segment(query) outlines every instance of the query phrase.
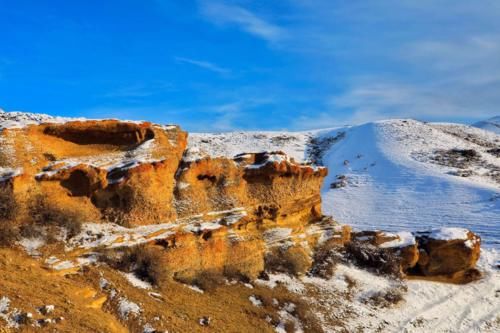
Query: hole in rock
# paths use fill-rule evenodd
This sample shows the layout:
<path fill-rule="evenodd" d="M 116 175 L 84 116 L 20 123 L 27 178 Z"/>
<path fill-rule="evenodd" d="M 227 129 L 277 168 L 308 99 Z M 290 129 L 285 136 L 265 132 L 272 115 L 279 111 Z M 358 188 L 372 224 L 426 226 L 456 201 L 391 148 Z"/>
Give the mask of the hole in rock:
<path fill-rule="evenodd" d="M 97 144 L 110 145 L 126 146 L 142 144 L 144 142 L 153 139 L 155 136 L 153 129 L 143 125 L 131 123 L 124 123 L 108 121 L 102 122 L 79 122 L 63 124 L 48 125 L 44 130 L 44 134 L 58 137 L 64 140 L 83 145 Z"/>
<path fill-rule="evenodd" d="M 69 190 L 72 196 L 87 196 L 91 194 L 91 184 L 89 179 L 86 173 L 80 170 L 75 170 L 77 171 L 73 171 L 68 179 L 61 181 L 61 185 L 68 190 Z"/>

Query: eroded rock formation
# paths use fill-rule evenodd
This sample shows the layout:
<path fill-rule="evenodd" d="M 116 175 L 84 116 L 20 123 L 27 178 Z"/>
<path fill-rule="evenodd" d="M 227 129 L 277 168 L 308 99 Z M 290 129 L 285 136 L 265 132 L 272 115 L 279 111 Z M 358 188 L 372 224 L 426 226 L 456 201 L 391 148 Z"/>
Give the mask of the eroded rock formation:
<path fill-rule="evenodd" d="M 159 126 L 148 123 L 121 122 L 114 120 L 69 122 L 62 124 L 51 124 L 31 125 L 24 128 L 3 130 L 1 136 L 3 146 L 0 162 L 2 167 L 17 171 L 11 178 L 4 177 L 3 185 L 9 183 L 20 208 L 18 219 L 21 223 L 30 217 L 29 205 L 35 196 L 43 197 L 53 205 L 80 212 L 84 217 L 130 225 L 150 224 L 176 219 L 177 215 L 173 204 L 175 176 L 185 148 L 187 135 L 176 126 Z"/>

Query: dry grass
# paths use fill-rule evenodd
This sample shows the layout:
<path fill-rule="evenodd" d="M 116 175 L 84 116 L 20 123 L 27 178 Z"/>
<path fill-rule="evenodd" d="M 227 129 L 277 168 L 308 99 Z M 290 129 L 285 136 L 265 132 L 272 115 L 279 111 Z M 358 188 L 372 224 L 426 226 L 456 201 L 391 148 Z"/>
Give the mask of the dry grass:
<path fill-rule="evenodd" d="M 357 242 L 354 241 L 348 244 L 346 248 L 348 257 L 361 267 L 369 269 L 378 273 L 400 278 L 401 272 L 400 265 L 401 267 L 400 259 L 387 249 L 380 248 L 367 243 Z"/>
<path fill-rule="evenodd" d="M 11 220 L 15 219 L 17 210 L 17 205 L 12 193 L 8 188 L 2 186 L 0 189 L 0 220 Z"/>
<path fill-rule="evenodd" d="M 328 243 L 323 246 L 318 248 L 314 253 L 312 266 L 309 273 L 314 276 L 316 276 L 325 279 L 330 279 L 333 275 L 335 271 L 336 266 L 339 262 L 343 261 L 343 255 L 341 248 Z"/>
<path fill-rule="evenodd" d="M 82 218 L 78 213 L 65 209 L 52 207 L 41 195 L 37 195 L 30 203 L 28 208 L 30 221 L 29 222 L 24 229 L 28 228 L 32 228 L 36 230 L 37 226 L 48 226 L 64 228 L 67 232 L 67 237 L 70 238 L 81 232 L 82 226 Z M 25 233 L 29 233 L 30 231 L 26 229 Z"/>
<path fill-rule="evenodd" d="M 3 220 L 5 221 L 0 220 L 0 247 L 9 247 L 13 245 L 19 238 L 19 231 L 18 227 L 13 224 L 12 222 Z"/>
<path fill-rule="evenodd" d="M 276 248 L 265 255 L 265 267 L 268 272 L 277 272 L 286 273 L 295 276 L 302 275 L 310 269 L 312 260 L 308 252 L 302 246 L 294 246 L 286 248 Z"/>
<path fill-rule="evenodd" d="M 160 285 L 164 281 L 170 277 L 169 273 L 158 263 L 161 263 L 161 249 L 141 245 L 134 247 L 126 248 L 115 250 L 109 250 L 102 252 L 102 259 L 112 267 L 121 271 L 133 272 L 141 279 L 149 282 L 155 285 Z"/>
<path fill-rule="evenodd" d="M 256 293 L 257 298 L 261 301 L 264 309 L 265 309 L 271 314 L 283 309 L 288 304 L 293 304 L 293 310 L 288 313 L 299 320 L 304 331 L 318 333 L 324 332 L 319 320 L 313 311 L 312 306 L 299 295 L 289 292 L 285 287 L 280 286 L 270 290 L 266 289 L 261 291 L 260 293 Z M 297 328 L 292 321 L 287 322 L 285 327 L 287 332 L 295 332 Z M 275 315 L 271 316 L 276 325 L 279 321 Z"/>
<path fill-rule="evenodd" d="M 404 294 L 407 290 L 406 286 L 399 286 L 391 289 L 377 292 L 364 300 L 364 303 L 369 304 L 376 307 L 385 308 L 391 307 L 396 305 L 404 301 Z"/>
<path fill-rule="evenodd" d="M 0 187 L 0 247 L 6 247 L 11 246 L 18 240 L 19 236 L 19 228 L 15 225 L 14 220 L 16 216 L 17 205 L 13 196 L 9 189 L 4 187 Z"/>
<path fill-rule="evenodd" d="M 27 256 L 20 251 L 12 249 L 0 249 L 0 297 L 8 297 L 11 302 L 9 312 L 18 309 L 20 314 L 29 312 L 33 314 L 33 321 L 45 318 L 56 318 L 62 316 L 66 319 L 56 324 L 50 324 L 45 328 L 35 328 L 29 325 L 21 325 L 19 329 L 7 330 L 7 332 L 59 332 L 63 333 L 78 332 L 103 332 L 118 333 L 127 332 L 113 316 L 100 308 L 91 305 L 95 300 L 102 296 L 92 285 L 81 280 L 76 281 L 71 277 L 63 277 L 44 269 L 41 262 Z M 37 307 L 50 304 L 55 305 L 55 310 L 51 315 L 47 316 L 41 314 L 37 311 Z M 0 317 L 0 333 L 5 322 Z M 22 318 L 17 318 L 20 322 L 24 322 Z"/>

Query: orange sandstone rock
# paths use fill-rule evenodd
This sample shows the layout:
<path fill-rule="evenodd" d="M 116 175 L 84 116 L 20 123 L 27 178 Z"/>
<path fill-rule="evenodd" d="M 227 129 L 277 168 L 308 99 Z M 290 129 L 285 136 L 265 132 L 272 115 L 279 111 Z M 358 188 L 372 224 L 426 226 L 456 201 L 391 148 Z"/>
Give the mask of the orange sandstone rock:
<path fill-rule="evenodd" d="M 418 263 L 419 268 L 425 276 L 432 276 L 446 274 L 451 274 L 473 268 L 480 256 L 480 248 L 481 238 L 469 230 L 456 228 L 443 228 L 431 232 L 419 233 L 417 237 L 421 254 L 421 258 Z"/>

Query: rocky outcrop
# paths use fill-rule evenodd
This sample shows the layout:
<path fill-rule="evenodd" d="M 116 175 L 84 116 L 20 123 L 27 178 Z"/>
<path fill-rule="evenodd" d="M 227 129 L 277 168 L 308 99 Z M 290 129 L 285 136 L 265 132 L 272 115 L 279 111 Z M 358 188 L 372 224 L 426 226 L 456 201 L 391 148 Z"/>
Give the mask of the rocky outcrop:
<path fill-rule="evenodd" d="M 350 253 L 354 258 L 358 262 L 365 266 L 371 267 L 386 273 L 397 275 L 406 275 L 417 264 L 419 257 L 419 251 L 414 236 L 408 232 L 402 232 L 397 234 L 377 231 L 354 232 L 351 237 L 352 240 L 348 247 Z"/>
<path fill-rule="evenodd" d="M 6 173 L 2 178 L 4 184 L 16 176 L 23 176 L 14 182 L 14 189 L 25 217 L 29 218 L 29 204 L 35 195 L 46 197 L 51 201 L 59 201 L 71 210 L 79 211 L 85 216 L 130 226 L 160 223 L 205 213 L 230 210 L 243 207 L 251 216 L 261 220 L 307 222 L 321 217 L 319 190 L 327 169 L 298 164 L 281 152 L 237 155 L 234 159 L 208 157 L 193 161 L 182 161 L 187 135 L 175 126 L 160 126 L 147 123 L 122 122 L 114 120 L 72 122 L 35 125 L 2 131 L 2 141 L 6 143 L 0 161 L 4 169 L 23 171 Z"/>
<path fill-rule="evenodd" d="M 480 237 L 468 230 L 460 228 L 441 228 L 429 231 L 416 233 L 402 232 L 394 234 L 376 231 L 353 233 L 349 249 L 350 253 L 358 263 L 389 273 L 405 276 L 425 277 L 431 279 L 457 283 L 465 283 L 477 279 L 481 274 L 474 268 L 480 255 Z"/>
<path fill-rule="evenodd" d="M 286 219 L 289 224 L 294 218 L 299 223 L 321 219 L 321 207 L 320 189 L 323 179 L 327 173 L 326 168 L 320 168 L 296 163 L 281 152 L 272 153 L 246 154 L 239 155 L 232 159 L 220 158 L 212 159 L 208 157 L 198 160 L 181 164 L 177 177 L 176 200 L 179 216 L 186 216 L 209 212 L 230 210 L 243 206 L 251 216 L 259 220 L 271 220 L 277 222 Z"/>
<path fill-rule="evenodd" d="M 158 223 L 178 218 L 173 204 L 175 175 L 186 146 L 187 134 L 175 126 L 160 126 L 145 122 L 141 123 L 123 122 L 115 120 L 101 121 L 73 121 L 62 123 L 31 125 L 22 128 L 4 129 L 0 135 L 3 145 L 0 156 L 0 164 L 5 169 L 19 170 L 11 177 L 2 177 L 3 183 L 11 183 L 20 208 L 19 221 L 29 220 L 31 204 L 35 197 L 43 197 L 52 203 L 59 203 L 69 210 L 80 212 L 83 217 L 129 225 L 136 225 Z"/>
<path fill-rule="evenodd" d="M 106 120 L 102 121 L 78 121 L 61 124 L 49 124 L 40 126 L 44 134 L 54 136 L 70 142 L 82 145 L 98 144 L 107 145 L 128 146 L 141 144 L 149 140 L 154 139 L 155 133 L 150 123 L 144 122 L 140 123 L 124 122 L 120 122 L 113 120 Z"/>

